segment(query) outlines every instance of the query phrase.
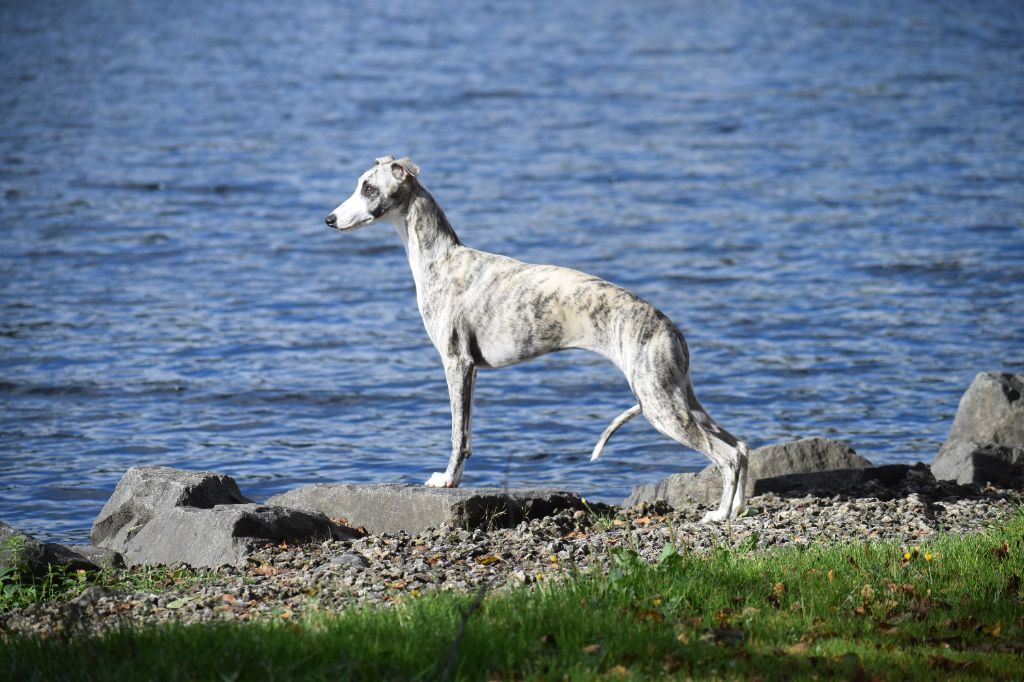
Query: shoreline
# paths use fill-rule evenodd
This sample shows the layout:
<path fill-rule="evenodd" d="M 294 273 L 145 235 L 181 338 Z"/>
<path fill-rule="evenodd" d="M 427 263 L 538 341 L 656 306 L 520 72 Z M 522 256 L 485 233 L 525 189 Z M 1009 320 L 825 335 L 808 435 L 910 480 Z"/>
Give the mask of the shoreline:
<path fill-rule="evenodd" d="M 750 514 L 728 523 L 701 525 L 702 507 L 673 510 L 662 502 L 625 509 L 563 511 L 511 527 L 487 531 L 443 527 L 413 534 L 400 532 L 290 546 L 278 545 L 257 549 L 242 566 L 203 570 L 178 567 L 170 571 L 171 583 L 161 590 L 112 590 L 95 583 L 67 600 L 38 603 L 0 613 L 0 637 L 28 634 L 93 634 L 130 625 L 294 620 L 317 613 L 338 612 L 357 606 L 392 606 L 437 591 L 473 591 L 486 584 L 491 591 L 554 581 L 580 573 L 609 570 L 614 547 L 631 548 L 648 563 L 656 563 L 667 544 L 683 552 L 709 552 L 719 548 L 761 553 L 784 547 L 854 543 L 875 540 L 894 542 L 905 548 L 925 545 L 943 533 L 964 534 L 981 532 L 1020 513 L 1024 500 L 1020 491 L 958 486 L 940 482 L 911 482 L 896 491 L 844 491 L 837 495 L 786 497 L 770 493 L 750 498 Z M 152 567 L 122 568 L 122 575 L 143 574 Z"/>

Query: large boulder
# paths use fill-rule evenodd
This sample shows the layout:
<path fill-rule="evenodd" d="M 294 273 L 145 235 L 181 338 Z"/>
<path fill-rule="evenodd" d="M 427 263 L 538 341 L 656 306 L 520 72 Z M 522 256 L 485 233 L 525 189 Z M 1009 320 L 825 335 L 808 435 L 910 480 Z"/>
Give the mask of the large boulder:
<path fill-rule="evenodd" d="M 826 473 L 843 470 L 870 468 L 871 462 L 857 454 L 849 444 L 820 437 L 812 437 L 785 443 L 758 448 L 750 452 L 748 462 L 747 496 L 751 496 L 765 492 L 779 492 L 779 486 L 773 486 L 773 480 L 783 476 L 804 475 L 803 479 L 788 479 L 783 486 L 790 491 L 795 480 L 809 487 L 819 478 L 825 480 L 838 474 Z M 698 473 L 673 474 L 657 483 L 635 486 L 631 494 L 622 504 L 627 507 L 660 499 L 675 507 L 697 504 L 715 506 L 720 502 L 722 491 L 722 477 L 716 466 L 710 465 Z"/>
<path fill-rule="evenodd" d="M 0 520 L 0 571 L 12 568 L 29 575 L 44 576 L 51 567 L 61 567 L 71 570 L 96 570 L 101 566 L 79 552 L 59 544 L 43 542 L 26 533 L 15 529 Z"/>
<path fill-rule="evenodd" d="M 91 527 L 91 539 L 96 546 L 115 548 L 125 546 L 138 531 L 157 515 L 177 507 L 209 509 L 222 504 L 253 503 L 243 496 L 234 480 L 228 476 L 212 472 L 185 471 L 159 466 L 131 467 L 123 476 Z"/>
<path fill-rule="evenodd" d="M 324 515 L 250 503 L 216 506 L 211 509 L 175 507 L 158 514 L 136 532 L 122 552 L 127 565 L 184 563 L 194 567 L 214 568 L 224 565 L 242 565 L 254 550 L 269 543 L 290 543 L 330 539 L 338 533 Z"/>
<path fill-rule="evenodd" d="M 118 551 L 128 565 L 185 563 L 197 567 L 215 567 L 226 564 L 239 565 L 257 547 L 270 543 L 296 543 L 340 537 L 357 537 L 355 532 L 332 522 L 322 514 L 256 504 L 244 497 L 233 479 L 218 473 L 184 471 L 163 467 L 136 467 L 127 471 L 93 525 L 92 538 L 96 546 Z"/>
<path fill-rule="evenodd" d="M 484 528 L 513 526 L 522 520 L 546 516 L 563 509 L 583 509 L 583 501 L 573 493 L 547 489 L 505 488 L 435 488 L 417 485 L 384 483 L 380 484 L 312 484 L 271 497 L 266 503 L 323 513 L 350 526 L 362 527 L 371 533 L 417 532 L 444 524 L 462 528 Z"/>
<path fill-rule="evenodd" d="M 1006 373 L 984 372 L 978 374 L 962 397 L 948 437 L 931 466 L 933 474 L 939 480 L 954 480 L 962 484 L 973 483 L 986 484 L 1019 485 L 1024 477 L 1024 373 Z"/>

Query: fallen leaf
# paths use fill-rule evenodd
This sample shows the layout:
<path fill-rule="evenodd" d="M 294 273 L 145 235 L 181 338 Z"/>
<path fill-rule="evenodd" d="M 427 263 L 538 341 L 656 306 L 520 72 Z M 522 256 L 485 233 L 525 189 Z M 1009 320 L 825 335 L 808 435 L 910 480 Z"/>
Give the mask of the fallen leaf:
<path fill-rule="evenodd" d="M 967 667 L 966 663 L 950 659 L 940 654 L 929 657 L 928 664 L 930 668 L 946 671 L 960 670 Z"/>
<path fill-rule="evenodd" d="M 810 646 L 808 642 L 804 641 L 800 641 L 785 648 L 785 652 L 790 655 L 800 655 L 806 653 L 809 649 Z"/>
<path fill-rule="evenodd" d="M 486 555 L 488 556 L 477 557 L 475 560 L 477 564 L 484 565 L 490 565 L 502 561 L 502 559 L 495 555 Z"/>
<path fill-rule="evenodd" d="M 601 651 L 601 645 L 596 643 L 582 647 L 582 652 L 584 653 L 591 654 L 595 654 Z"/>
<path fill-rule="evenodd" d="M 1008 543 L 1005 539 L 1001 545 L 997 547 L 992 549 L 992 555 L 996 558 L 1000 560 L 1006 559 L 1009 553 L 1009 547 Z"/>
<path fill-rule="evenodd" d="M 899 628 L 895 625 L 892 624 L 886 621 L 882 621 L 877 624 L 878 630 L 884 634 L 889 635 L 895 635 L 899 633 Z"/>
<path fill-rule="evenodd" d="M 1009 577 L 1007 584 L 1007 591 L 1012 594 L 1019 593 L 1021 584 L 1021 579 L 1019 575 L 1014 574 Z"/>
<path fill-rule="evenodd" d="M 690 637 L 688 633 L 684 631 L 680 631 L 676 638 L 680 643 L 685 645 L 690 643 Z"/>
<path fill-rule="evenodd" d="M 709 642 L 731 644 L 737 644 L 743 641 L 743 631 L 726 628 L 711 628 L 701 635 L 700 639 L 705 642 Z"/>
<path fill-rule="evenodd" d="M 229 594 L 225 594 L 223 595 L 222 596 L 222 600 L 228 604 L 232 604 L 236 603 L 236 599 L 233 595 Z"/>
<path fill-rule="evenodd" d="M 636 613 L 637 620 L 652 622 L 660 622 L 663 618 L 662 614 L 657 611 L 644 609 L 646 610 L 638 610 Z"/>
<path fill-rule="evenodd" d="M 340 517 L 330 517 L 329 520 L 336 524 L 344 526 L 348 526 L 348 522 L 347 518 L 338 516 Z"/>
<path fill-rule="evenodd" d="M 608 670 L 608 673 L 613 675 L 620 676 L 625 676 L 629 674 L 629 669 L 622 665 L 616 665 Z"/>
<path fill-rule="evenodd" d="M 264 562 L 254 571 L 257 573 L 266 577 L 271 577 L 277 574 L 279 571 L 268 563 Z"/>
<path fill-rule="evenodd" d="M 989 625 L 982 626 L 982 631 L 994 638 L 999 638 L 1001 631 L 1001 622 L 997 622 Z"/>
<path fill-rule="evenodd" d="M 834 577 L 833 570 L 830 569 L 827 574 L 828 580 L 830 583 L 834 581 Z"/>
<path fill-rule="evenodd" d="M 389 585 L 390 588 L 398 590 L 404 589 L 408 585 L 407 581 L 400 580 L 394 582 Z"/>
<path fill-rule="evenodd" d="M 676 672 L 682 668 L 685 662 L 685 659 L 678 655 L 674 654 L 668 654 L 663 658 L 662 665 L 662 669 L 667 673 L 671 674 Z"/>
<path fill-rule="evenodd" d="M 634 524 L 637 525 L 644 526 L 650 524 L 652 521 L 651 517 L 646 516 L 635 519 Z"/>

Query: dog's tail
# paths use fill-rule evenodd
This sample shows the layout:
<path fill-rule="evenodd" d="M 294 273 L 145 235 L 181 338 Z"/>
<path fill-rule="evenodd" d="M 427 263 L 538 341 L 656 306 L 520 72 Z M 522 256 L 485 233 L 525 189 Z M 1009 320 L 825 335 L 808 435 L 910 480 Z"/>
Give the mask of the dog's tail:
<path fill-rule="evenodd" d="M 638 404 L 625 411 L 615 418 L 603 432 L 592 453 L 590 461 L 596 461 L 599 457 L 609 439 L 621 426 L 634 417 L 641 413 L 641 406 Z"/>

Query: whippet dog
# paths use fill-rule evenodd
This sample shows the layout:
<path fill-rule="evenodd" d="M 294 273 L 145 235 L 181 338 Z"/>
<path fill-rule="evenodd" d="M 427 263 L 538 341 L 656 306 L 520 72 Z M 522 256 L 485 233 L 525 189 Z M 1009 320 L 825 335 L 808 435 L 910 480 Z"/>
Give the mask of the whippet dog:
<path fill-rule="evenodd" d="M 602 434 L 590 458 L 596 460 L 613 432 L 641 412 L 659 432 L 708 456 L 723 474 L 723 490 L 719 508 L 704 515 L 703 522 L 718 521 L 741 514 L 745 505 L 748 447 L 720 426 L 705 412 L 694 392 L 689 373 L 689 355 L 683 334 L 665 315 L 629 291 L 585 273 L 551 265 L 534 265 L 463 246 L 437 202 L 418 180 L 419 168 L 409 159 L 384 156 L 359 178 L 354 193 L 325 218 L 326 225 L 344 232 L 382 221 L 394 225 L 403 242 L 415 282 L 417 302 L 427 333 L 442 358 L 449 391 L 452 419 L 452 451 L 446 471 L 431 474 L 426 486 L 457 487 L 465 464 L 471 453 L 471 410 L 477 368 L 502 368 L 553 351 L 578 347 L 604 355 L 623 372 L 638 403 L 615 418 Z"/>

